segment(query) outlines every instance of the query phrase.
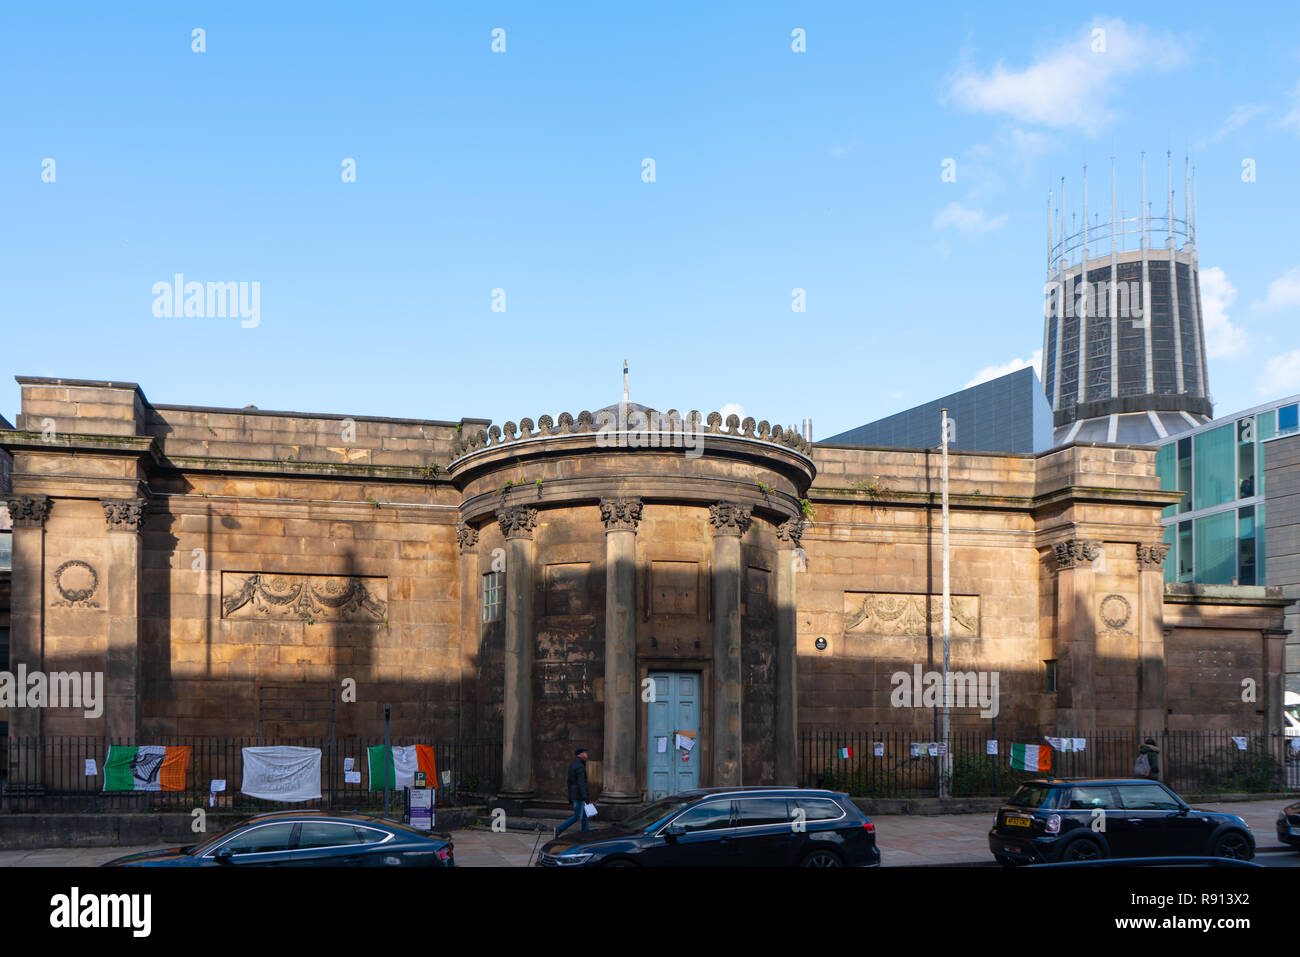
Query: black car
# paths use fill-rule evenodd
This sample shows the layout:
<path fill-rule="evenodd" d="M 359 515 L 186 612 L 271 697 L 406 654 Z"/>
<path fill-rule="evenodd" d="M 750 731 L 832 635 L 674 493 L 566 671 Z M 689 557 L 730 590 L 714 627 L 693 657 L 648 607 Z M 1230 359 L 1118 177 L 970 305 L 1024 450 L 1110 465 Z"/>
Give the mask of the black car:
<path fill-rule="evenodd" d="M 1280 842 L 1300 852 L 1300 801 L 1283 808 L 1279 815 L 1277 822 L 1277 835 Z"/>
<path fill-rule="evenodd" d="M 1237 815 L 1193 809 L 1160 782 L 1141 779 L 1027 780 L 997 812 L 989 837 L 990 850 L 1001 864 L 1096 860 L 1106 858 L 1201 856 L 1247 860 L 1254 857 L 1255 841 L 1248 825 Z"/>
<path fill-rule="evenodd" d="M 844 794 L 825 790 L 750 787 L 691 790 L 657 801 L 627 821 L 589 832 L 567 832 L 546 844 L 536 863 L 540 866 L 668 866 L 672 867 L 781 866 L 879 866 L 874 826 Z"/>
<path fill-rule="evenodd" d="M 365 866 L 454 867 L 453 845 L 448 835 L 422 831 L 395 822 L 357 813 L 332 813 L 300 811 L 268 813 L 249 819 L 197 845 L 169 848 L 115 858 L 102 866 L 164 867 L 243 866 Z"/>

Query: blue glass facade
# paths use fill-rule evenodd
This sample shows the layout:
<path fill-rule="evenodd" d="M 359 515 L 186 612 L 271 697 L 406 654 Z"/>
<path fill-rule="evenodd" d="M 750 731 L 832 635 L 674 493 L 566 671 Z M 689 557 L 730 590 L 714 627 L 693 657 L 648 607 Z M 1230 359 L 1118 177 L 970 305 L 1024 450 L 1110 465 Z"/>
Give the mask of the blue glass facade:
<path fill-rule="evenodd" d="M 1163 489 L 1184 491 L 1183 500 L 1164 509 L 1165 541 L 1171 547 L 1164 566 L 1165 581 L 1226 585 L 1268 585 L 1265 557 L 1266 490 L 1264 476 L 1264 442 L 1274 436 L 1300 431 L 1300 397 L 1292 397 L 1213 422 L 1160 444 L 1157 453 L 1157 472 Z"/>

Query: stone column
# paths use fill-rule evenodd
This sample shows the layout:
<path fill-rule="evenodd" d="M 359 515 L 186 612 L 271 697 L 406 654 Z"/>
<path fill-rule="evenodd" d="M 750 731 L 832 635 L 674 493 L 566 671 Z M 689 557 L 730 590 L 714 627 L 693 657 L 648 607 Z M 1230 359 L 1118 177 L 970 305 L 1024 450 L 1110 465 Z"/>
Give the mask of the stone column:
<path fill-rule="evenodd" d="M 497 518 L 506 541 L 506 603 L 505 616 L 503 781 L 500 797 L 514 801 L 526 800 L 534 796 L 534 786 L 531 721 L 534 646 L 533 617 L 533 532 L 538 510 L 527 506 L 510 506 L 497 511 Z"/>
<path fill-rule="evenodd" d="M 639 700 L 636 681 L 636 533 L 643 505 L 639 498 L 601 499 L 600 506 L 606 532 L 606 585 L 603 759 L 601 800 L 611 803 L 631 803 L 641 800 L 637 776 L 637 708 Z"/>
<path fill-rule="evenodd" d="M 479 529 L 464 523 L 457 523 L 456 532 L 460 553 L 460 595 L 461 599 L 459 664 L 458 739 L 463 738 L 465 729 L 478 727 L 478 700 L 475 672 L 482 632 L 481 612 L 480 575 L 476 545 L 479 537 Z"/>
<path fill-rule="evenodd" d="M 31 496 L 11 496 L 6 499 L 13 527 L 10 628 L 10 671 L 16 673 L 21 665 L 29 672 L 44 670 L 43 647 L 43 584 L 45 580 L 45 525 L 52 501 L 45 495 Z M 25 747 L 11 740 L 9 751 L 8 787 L 19 792 L 39 789 L 44 778 L 40 748 L 34 745 Z M 41 708 L 11 708 L 8 713 L 10 739 L 37 737 L 42 733 Z M 26 688 L 18 688 L 19 693 L 25 693 Z"/>
<path fill-rule="evenodd" d="M 1072 539 L 1055 544 L 1054 549 L 1058 569 L 1057 618 L 1058 699 L 1057 734 L 1064 736 L 1087 736 L 1095 729 L 1095 661 L 1096 631 L 1094 615 L 1094 584 L 1093 563 L 1101 551 L 1101 542 Z"/>
<path fill-rule="evenodd" d="M 1155 734 L 1164 730 L 1167 710 L 1166 686 L 1165 632 L 1163 622 L 1163 606 L 1164 588 L 1163 565 L 1170 545 L 1158 543 L 1149 545 L 1138 544 L 1136 548 L 1139 573 L 1140 602 L 1138 616 L 1139 698 L 1137 705 L 1137 721 L 1135 731 L 1139 734 Z"/>
<path fill-rule="evenodd" d="M 801 536 L 807 522 L 801 518 L 792 518 L 777 526 L 778 552 L 776 580 L 776 614 L 775 709 L 776 785 L 796 785 L 798 777 L 797 658 L 797 573 L 807 567 L 801 544 Z"/>
<path fill-rule="evenodd" d="M 710 519 L 714 533 L 713 580 L 714 631 L 712 652 L 713 690 L 711 705 L 713 714 L 713 786 L 739 786 L 742 782 L 742 693 L 741 652 L 742 638 L 740 602 L 742 582 L 741 539 L 751 522 L 751 506 L 730 502 L 720 502 L 710 506 Z"/>
<path fill-rule="evenodd" d="M 105 706 L 106 733 L 124 744 L 131 743 L 138 737 L 140 722 L 140 686 L 139 623 L 141 570 L 139 534 L 148 502 L 142 499 L 108 500 L 101 500 L 109 535 L 108 589 L 108 624 L 105 687 Z"/>

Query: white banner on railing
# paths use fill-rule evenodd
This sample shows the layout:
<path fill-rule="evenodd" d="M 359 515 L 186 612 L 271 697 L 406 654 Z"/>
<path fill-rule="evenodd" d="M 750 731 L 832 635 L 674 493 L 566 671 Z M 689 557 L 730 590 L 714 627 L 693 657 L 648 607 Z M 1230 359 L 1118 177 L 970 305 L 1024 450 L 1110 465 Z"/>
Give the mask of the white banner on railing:
<path fill-rule="evenodd" d="M 243 772 L 241 792 L 260 799 L 292 802 L 321 799 L 321 749 L 289 746 L 243 747 Z"/>

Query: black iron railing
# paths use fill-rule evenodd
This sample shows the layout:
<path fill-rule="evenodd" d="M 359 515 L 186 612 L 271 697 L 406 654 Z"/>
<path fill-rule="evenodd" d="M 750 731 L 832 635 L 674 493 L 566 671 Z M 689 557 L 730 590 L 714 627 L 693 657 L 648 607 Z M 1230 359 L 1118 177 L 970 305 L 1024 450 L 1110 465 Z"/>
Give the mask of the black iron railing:
<path fill-rule="evenodd" d="M 934 737 L 899 731 L 817 731 L 800 733 L 800 784 L 832 788 L 862 797 L 915 797 L 939 795 L 942 774 L 950 774 L 948 792 L 955 797 L 995 797 L 1009 795 L 1018 782 L 1043 774 L 1011 768 L 1012 746 L 1016 743 L 1051 748 L 1042 730 L 1022 730 L 997 733 L 963 730 L 949 735 L 950 760 L 945 760 Z M 1300 791 L 1300 752 L 1285 735 L 1206 730 L 1139 733 L 1128 731 L 1097 731 L 1085 734 L 1083 751 L 1051 751 L 1052 777 L 1133 776 L 1140 747 L 1147 738 L 1157 741 L 1159 778 L 1177 792 L 1191 794 Z M 996 753 L 990 753 L 990 740 L 996 743 Z"/>
<path fill-rule="evenodd" d="M 101 737 L 57 736 L 31 737 L 10 736 L 2 742 L 0 768 L 0 810 L 12 812 L 98 812 L 189 810 L 199 807 L 215 811 L 253 813 L 286 808 L 286 803 L 255 798 L 242 793 L 243 748 L 264 744 L 319 748 L 321 752 L 321 798 L 291 805 L 332 810 L 378 810 L 384 806 L 384 790 L 371 790 L 368 768 L 368 747 L 384 744 L 383 737 L 298 738 L 259 742 L 258 737 L 164 736 L 125 740 Z M 391 745 L 433 744 L 437 774 L 437 804 L 442 807 L 481 803 L 500 788 L 502 747 L 499 741 L 436 741 L 395 735 Z M 182 791 L 105 791 L 105 763 L 110 745 L 138 746 L 151 745 L 189 746 L 190 756 Z M 344 763 L 349 757 L 361 780 L 348 781 Z M 212 781 L 225 781 L 225 791 L 212 792 Z M 402 793 L 390 791 L 390 802 L 400 806 Z M 87 775 L 87 760 L 94 760 L 96 775 Z"/>

